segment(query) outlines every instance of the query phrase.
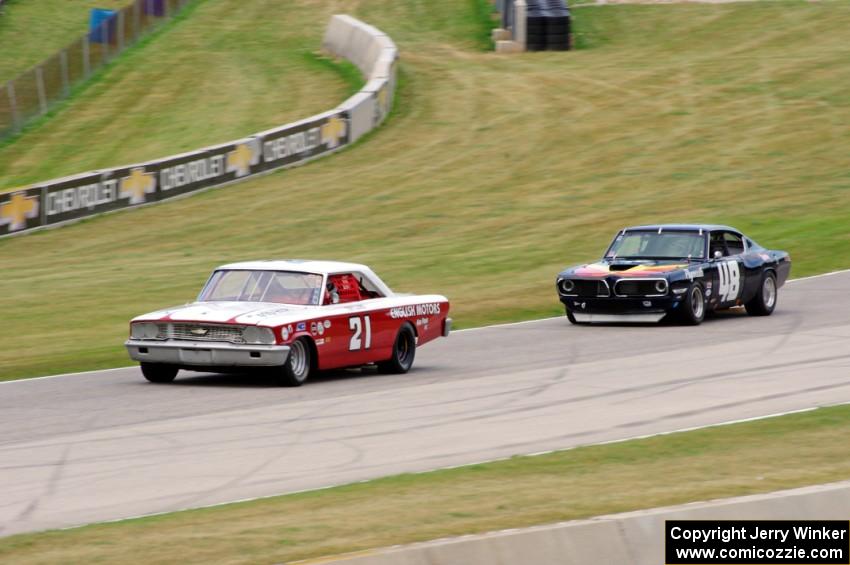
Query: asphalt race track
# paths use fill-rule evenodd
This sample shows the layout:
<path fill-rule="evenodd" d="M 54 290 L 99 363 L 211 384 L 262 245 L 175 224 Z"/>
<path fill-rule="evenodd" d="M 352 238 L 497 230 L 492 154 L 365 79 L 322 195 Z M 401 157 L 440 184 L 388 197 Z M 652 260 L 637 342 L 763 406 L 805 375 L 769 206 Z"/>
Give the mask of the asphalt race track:
<path fill-rule="evenodd" d="M 298 389 L 274 388 L 260 377 L 210 376 L 182 372 L 173 385 L 148 384 L 136 368 L 0 384 L 0 535 L 75 525 L 345 483 L 407 471 L 418 471 L 759 416 L 850 401 L 850 272 L 791 282 L 780 291 L 778 308 L 771 318 L 755 318 L 739 313 L 722 314 L 698 327 L 660 326 L 571 326 L 564 318 L 460 332 L 419 350 L 415 368 L 405 376 L 384 376 L 371 372 L 343 372 L 324 376 Z"/>

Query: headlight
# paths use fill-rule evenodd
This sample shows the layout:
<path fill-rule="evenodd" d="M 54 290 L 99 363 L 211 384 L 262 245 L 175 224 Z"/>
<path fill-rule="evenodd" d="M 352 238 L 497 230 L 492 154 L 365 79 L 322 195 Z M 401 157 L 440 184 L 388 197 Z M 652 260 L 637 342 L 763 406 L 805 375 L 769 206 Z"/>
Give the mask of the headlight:
<path fill-rule="evenodd" d="M 248 326 L 243 331 L 243 337 L 247 343 L 256 344 L 274 344 L 275 340 L 272 330 L 268 328 L 252 326 Z"/>
<path fill-rule="evenodd" d="M 562 293 L 567 294 L 572 293 L 575 288 L 575 283 L 571 280 L 565 279 L 560 281 L 559 286 Z"/>
<path fill-rule="evenodd" d="M 131 325 L 131 337 L 135 339 L 156 339 L 159 333 L 159 329 L 157 323 L 147 322 L 140 323 L 135 323 Z"/>
<path fill-rule="evenodd" d="M 662 294 L 666 294 L 668 288 L 668 284 L 666 280 L 658 280 L 655 284 L 655 289 L 657 293 Z"/>

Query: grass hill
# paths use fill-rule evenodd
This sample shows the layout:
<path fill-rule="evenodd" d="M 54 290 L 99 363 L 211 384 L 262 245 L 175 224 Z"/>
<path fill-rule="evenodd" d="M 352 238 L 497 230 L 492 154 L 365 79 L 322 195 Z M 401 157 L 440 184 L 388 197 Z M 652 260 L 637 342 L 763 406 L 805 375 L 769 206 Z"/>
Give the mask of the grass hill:
<path fill-rule="evenodd" d="M 850 81 L 850 3 L 797 1 L 708 5 L 605 6 L 574 9 L 576 33 L 583 50 L 503 56 L 480 50 L 482 19 L 478 4 L 438 0 L 347 4 L 294 0 L 274 25 L 266 23 L 273 0 L 243 1 L 241 25 L 224 18 L 226 0 L 206 0 L 186 21 L 116 67 L 117 80 L 106 80 L 32 135 L 32 144 L 13 143 L 17 158 L 0 151 L 0 166 L 22 167 L 9 175 L 20 179 L 45 158 L 58 168 L 83 169 L 91 152 L 114 164 L 210 141 L 225 140 L 273 109 L 277 120 L 330 106 L 344 97 L 345 82 L 332 72 L 310 73 L 317 85 L 307 89 L 291 75 L 309 60 L 298 50 L 315 48 L 328 14 L 343 8 L 388 32 L 400 45 L 402 80 L 398 109 L 387 125 L 354 148 L 309 165 L 178 201 L 103 217 L 56 230 L 0 241 L 0 292 L 4 324 L 0 325 L 0 379 L 128 364 L 122 345 L 131 315 L 192 299 L 212 267 L 228 261 L 268 257 L 338 258 L 369 263 L 396 290 L 444 293 L 453 300 L 453 316 L 460 326 L 559 314 L 553 277 L 564 265 L 598 257 L 616 229 L 629 224 L 671 221 L 721 222 L 736 225 L 764 245 L 791 251 L 796 276 L 850 266 L 850 173 L 846 168 L 850 137 L 850 99 L 845 90 Z M 169 76 L 140 100 L 126 99 L 133 119 L 109 113 L 89 95 L 120 96 L 132 76 L 155 78 Z M 175 58 L 161 59 L 148 53 L 175 54 L 164 46 L 193 21 L 220 9 L 216 31 L 197 30 Z M 67 147 L 38 152 L 35 141 Z"/>
<path fill-rule="evenodd" d="M 326 17 L 307 2 L 282 3 L 277 0 L 193 0 L 166 28 L 124 54 L 95 78 L 87 88 L 48 119 L 34 125 L 12 143 L 0 144 L 0 191 L 28 183 L 111 166 L 134 163 L 223 142 L 332 108 L 362 84 L 354 65 L 335 65 L 314 55 L 320 47 Z"/>
<path fill-rule="evenodd" d="M 4 83 L 42 61 L 81 36 L 87 31 L 90 8 L 114 9 L 125 6 L 131 0 L 7 0 L 0 16 L 0 83 Z"/>

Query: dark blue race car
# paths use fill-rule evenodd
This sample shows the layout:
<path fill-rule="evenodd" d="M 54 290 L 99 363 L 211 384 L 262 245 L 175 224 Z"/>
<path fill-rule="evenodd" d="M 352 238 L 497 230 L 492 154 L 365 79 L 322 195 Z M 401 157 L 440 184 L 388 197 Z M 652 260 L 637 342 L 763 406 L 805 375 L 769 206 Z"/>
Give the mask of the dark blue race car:
<path fill-rule="evenodd" d="M 559 298 L 565 306 L 568 319 L 573 323 L 608 322 L 657 322 L 669 314 L 676 315 L 682 322 L 695 325 L 702 322 L 707 312 L 743 305 L 751 315 L 770 315 L 776 306 L 779 288 L 783 286 L 790 272 L 791 260 L 788 252 L 766 249 L 734 228 L 720 225 L 647 225 L 627 228 L 619 231 L 601 261 L 565 269 L 557 276 L 556 285 Z"/>

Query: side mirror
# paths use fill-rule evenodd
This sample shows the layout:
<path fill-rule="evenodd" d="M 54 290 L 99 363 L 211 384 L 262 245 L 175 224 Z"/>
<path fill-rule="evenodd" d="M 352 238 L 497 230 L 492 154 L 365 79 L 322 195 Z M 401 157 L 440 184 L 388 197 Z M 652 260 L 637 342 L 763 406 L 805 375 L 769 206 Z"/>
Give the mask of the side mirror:
<path fill-rule="evenodd" d="M 713 257 L 715 260 L 719 259 L 723 257 L 723 253 L 720 251 L 719 250 L 715 250 L 713 256 Z"/>

